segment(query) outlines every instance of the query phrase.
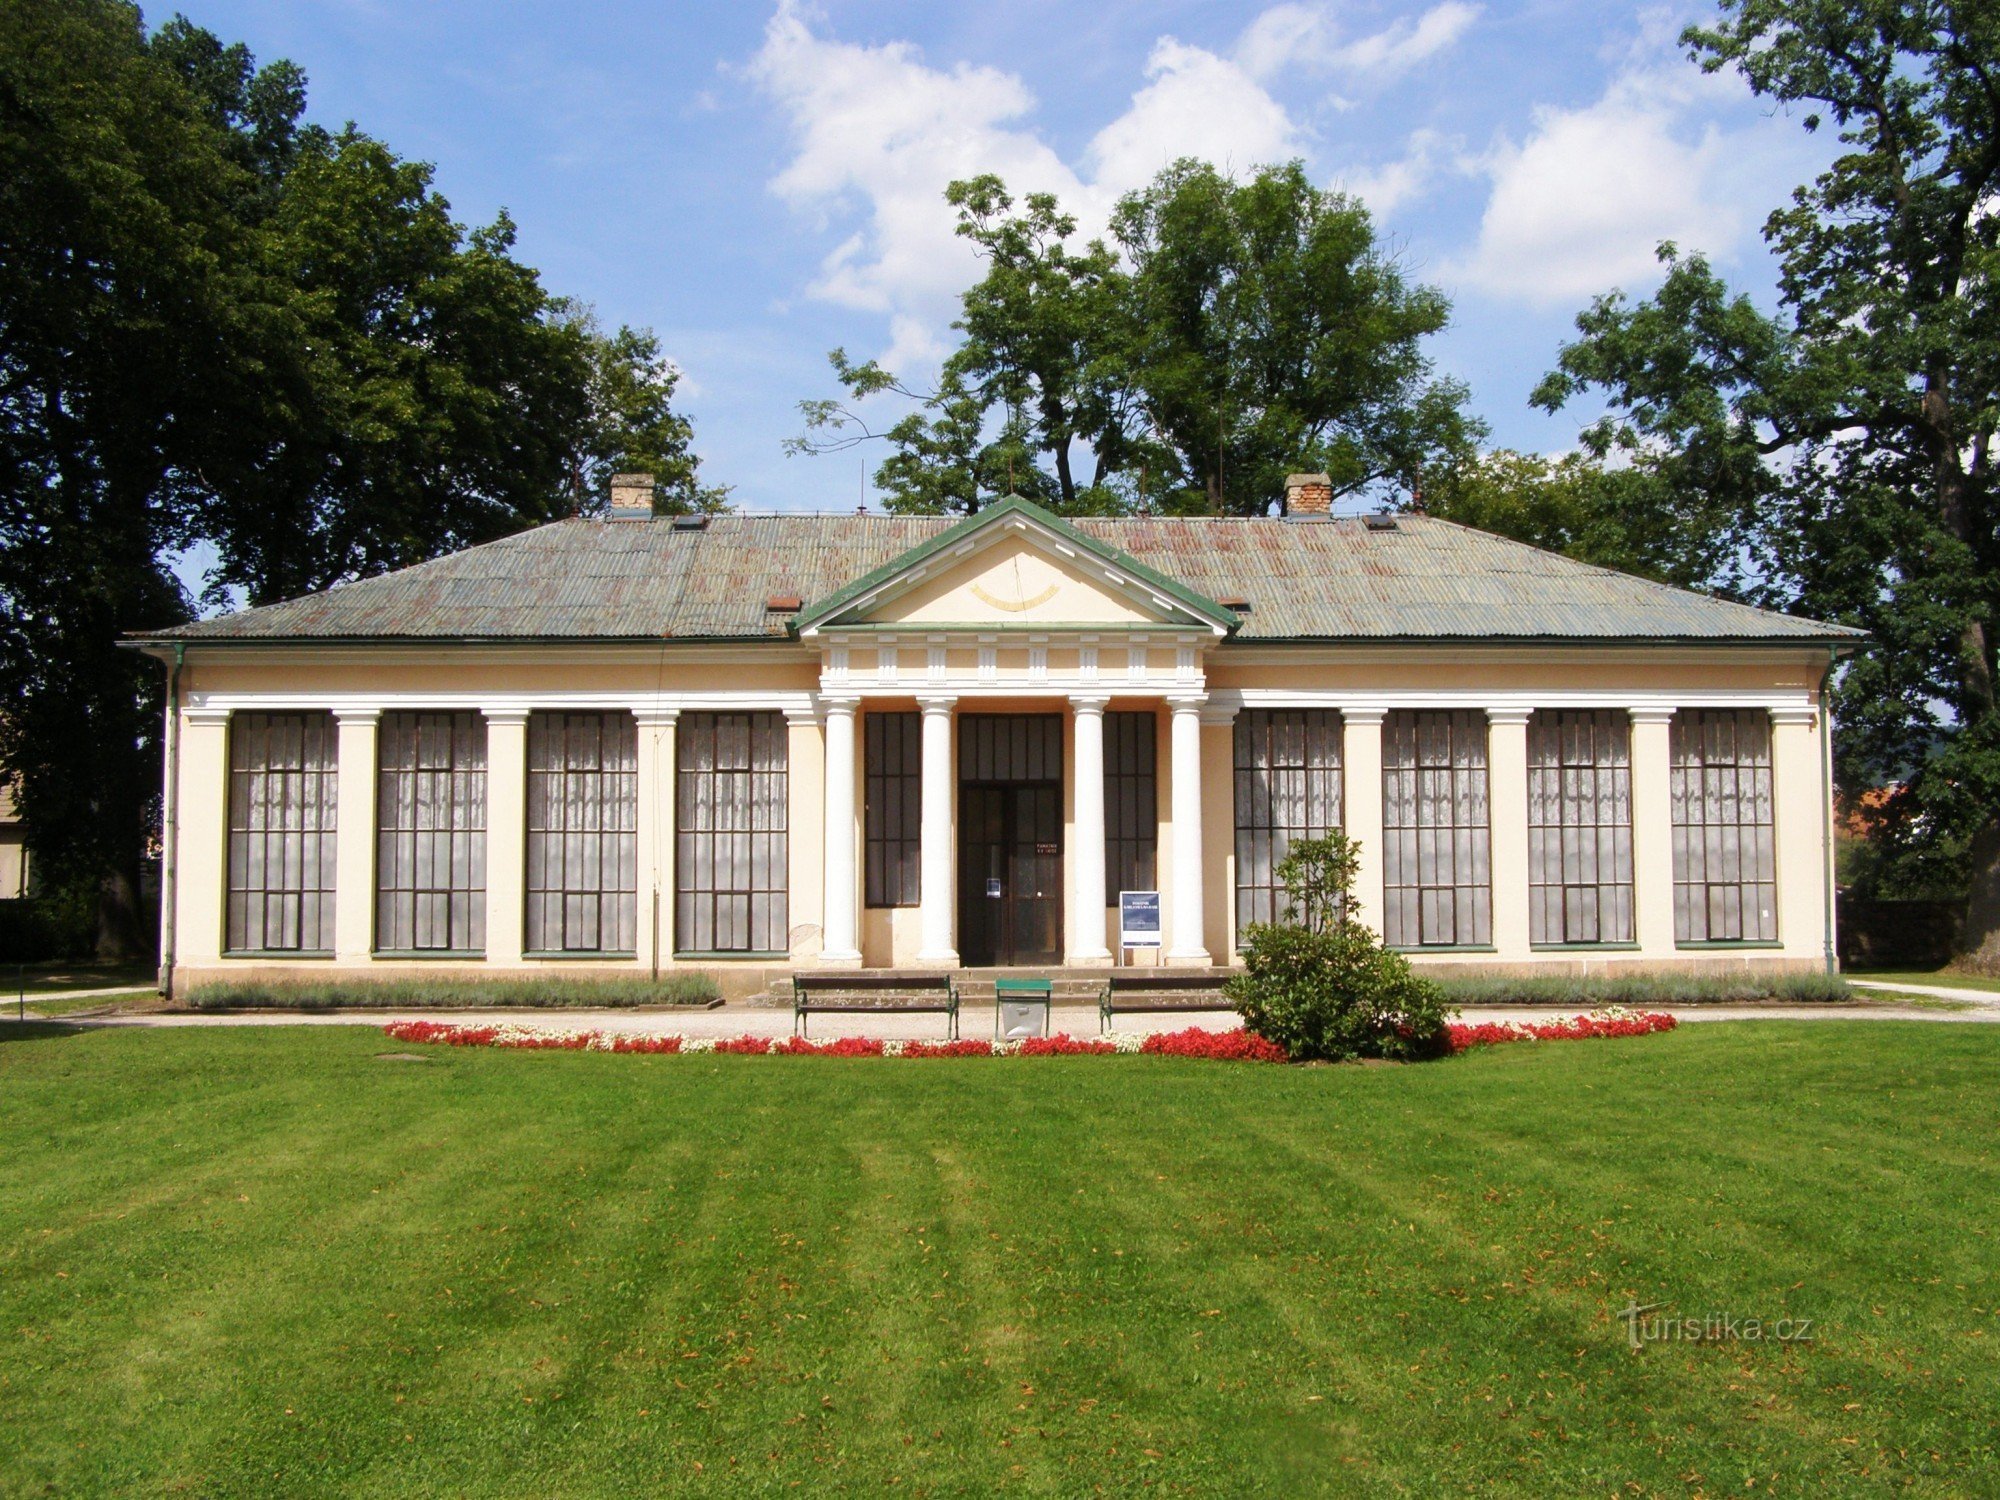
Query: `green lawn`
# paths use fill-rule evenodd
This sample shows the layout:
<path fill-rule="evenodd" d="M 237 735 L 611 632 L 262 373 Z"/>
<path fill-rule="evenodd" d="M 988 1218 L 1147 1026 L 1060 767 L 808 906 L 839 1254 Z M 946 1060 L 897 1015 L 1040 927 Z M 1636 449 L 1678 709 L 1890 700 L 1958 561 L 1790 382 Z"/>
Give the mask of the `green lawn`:
<path fill-rule="evenodd" d="M 1513 1046 L 1417 1067 L 1291 1069 L 1135 1058 L 960 1062 L 636 1057 L 407 1048 L 350 1027 L 82 1032 L 0 1027 L 0 1404 L 0 1493 L 315 1494 L 990 1493 L 1698 1494 L 1990 1491 L 2000 1470 L 1999 1027 L 1863 1022 L 1704 1024 L 1646 1040 Z M 1676 1314 L 1813 1318 L 1814 1343 L 1627 1346 L 1614 1312 L 1634 1298 Z"/>
<path fill-rule="evenodd" d="M 2000 978 L 1956 973 L 1946 969 L 1916 970 L 1862 969 L 1844 970 L 1845 978 L 2000 992 Z"/>
<path fill-rule="evenodd" d="M 23 990 L 31 1000 L 36 994 L 81 989 L 123 988 L 150 989 L 156 981 L 157 971 L 152 964 L 90 964 L 0 965 L 0 998 L 11 999 Z"/>

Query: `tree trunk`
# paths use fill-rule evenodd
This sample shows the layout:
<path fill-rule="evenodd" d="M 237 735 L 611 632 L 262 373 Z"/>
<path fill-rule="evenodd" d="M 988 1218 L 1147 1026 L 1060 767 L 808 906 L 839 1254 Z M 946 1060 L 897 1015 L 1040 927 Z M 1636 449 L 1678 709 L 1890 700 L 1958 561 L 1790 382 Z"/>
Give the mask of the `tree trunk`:
<path fill-rule="evenodd" d="M 145 925 L 138 883 L 130 873 L 120 871 L 107 874 L 100 885 L 97 913 L 96 957 L 103 962 L 127 962 L 150 956 L 153 945 L 145 940 Z"/>
<path fill-rule="evenodd" d="M 1970 848 L 1972 870 L 1960 941 L 1960 964 L 1983 973 L 2000 974 L 2000 818 L 1987 823 L 1973 839 Z"/>

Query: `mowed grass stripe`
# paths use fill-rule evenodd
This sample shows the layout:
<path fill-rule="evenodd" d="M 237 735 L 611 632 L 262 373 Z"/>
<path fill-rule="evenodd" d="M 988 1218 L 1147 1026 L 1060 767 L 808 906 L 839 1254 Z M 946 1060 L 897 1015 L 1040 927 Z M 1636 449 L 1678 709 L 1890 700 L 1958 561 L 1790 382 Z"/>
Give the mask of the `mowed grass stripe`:
<path fill-rule="evenodd" d="M 1520 1046 L 1412 1068 L 1281 1069 L 1132 1058 L 989 1062 L 624 1057 L 429 1050 L 426 1063 L 384 1062 L 379 1034 L 330 1028 L 84 1034 L 0 1043 L 14 1145 L 0 1160 L 0 1391 L 13 1413 L 0 1490 L 456 1494 L 695 1492 L 922 1493 L 1567 1493 L 1759 1489 L 1977 1491 L 1996 1466 L 1995 1150 L 1989 1127 L 2000 1041 L 1988 1028 L 1878 1023 L 1707 1025 L 1644 1041 Z M 1817 1343 L 1626 1348 L 1614 1314 L 1630 1294 L 1680 1312 L 1815 1316 Z"/>

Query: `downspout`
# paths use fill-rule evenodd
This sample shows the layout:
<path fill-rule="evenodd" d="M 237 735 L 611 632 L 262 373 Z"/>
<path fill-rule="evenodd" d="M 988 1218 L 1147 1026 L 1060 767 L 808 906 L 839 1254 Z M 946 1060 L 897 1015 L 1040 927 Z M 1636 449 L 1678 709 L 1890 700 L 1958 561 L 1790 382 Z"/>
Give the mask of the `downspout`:
<path fill-rule="evenodd" d="M 1838 659 L 1838 647 L 1829 647 L 1828 663 L 1819 688 L 1819 700 L 1822 741 L 1822 790 L 1823 846 L 1824 956 L 1826 971 L 1831 976 L 1839 971 L 1835 927 L 1837 866 L 1832 821 L 1833 790 L 1832 781 L 1832 725 L 1830 713 L 1830 681 Z"/>
<path fill-rule="evenodd" d="M 178 776 L 180 745 L 179 704 L 180 680 L 185 658 L 185 643 L 176 643 L 169 674 L 165 730 L 165 782 L 163 792 L 160 961 L 157 985 L 160 994 L 171 998 L 175 963 L 178 832 Z"/>

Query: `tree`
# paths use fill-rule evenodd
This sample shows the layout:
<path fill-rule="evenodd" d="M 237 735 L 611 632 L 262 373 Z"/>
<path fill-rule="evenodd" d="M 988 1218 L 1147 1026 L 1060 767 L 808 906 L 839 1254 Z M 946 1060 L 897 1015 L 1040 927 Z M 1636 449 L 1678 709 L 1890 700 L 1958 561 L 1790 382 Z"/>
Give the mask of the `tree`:
<path fill-rule="evenodd" d="M 1497 449 L 1457 463 L 1429 477 L 1420 499 L 1429 513 L 1595 564 L 1685 587 L 1713 587 L 1732 564 L 1719 535 L 1699 512 L 1663 503 L 1666 484 L 1647 463 L 1610 467 L 1581 452 L 1554 457 Z"/>
<path fill-rule="evenodd" d="M 1174 482 L 1212 513 L 1261 514 L 1282 491 L 1286 472 L 1302 469 L 1329 473 L 1336 495 L 1407 493 L 1424 473 L 1469 453 L 1481 429 L 1463 410 L 1468 394 L 1459 382 L 1437 377 L 1421 344 L 1449 323 L 1449 303 L 1440 290 L 1411 284 L 1379 245 L 1366 207 L 1342 195 L 1316 189 L 1299 163 L 1264 168 L 1239 184 L 1207 164 L 1183 159 L 1119 203 L 1112 230 L 1133 268 L 1136 334 L 1129 359 L 1147 416 L 1174 456 Z"/>
<path fill-rule="evenodd" d="M 671 405 L 682 373 L 665 355 L 653 330 L 622 326 L 607 334 L 589 307 L 565 301 L 558 305 L 558 317 L 580 337 L 587 364 L 586 411 L 571 448 L 568 490 L 572 506 L 581 512 L 607 505 L 612 474 L 643 471 L 655 477 L 655 510 L 661 514 L 713 513 L 726 507 L 728 490 L 726 486 L 704 486 L 699 479 L 699 460 L 692 448 L 692 423 Z"/>
<path fill-rule="evenodd" d="M 979 247 L 987 272 L 962 298 L 961 342 L 945 362 L 937 391 L 914 390 L 872 361 L 858 365 L 836 350 L 832 362 L 846 399 L 802 402 L 808 432 L 787 447 L 817 454 L 884 439 L 896 450 L 877 475 L 896 509 L 975 509 L 1004 467 L 1014 488 L 1074 514 L 1142 508 L 1261 514 L 1294 469 L 1326 469 L 1342 494 L 1411 488 L 1423 471 L 1468 455 L 1481 429 L 1464 413 L 1465 389 L 1435 376 L 1420 344 L 1449 319 L 1442 293 L 1410 285 L 1378 244 L 1365 208 L 1314 187 L 1298 164 L 1266 168 L 1239 184 L 1203 163 L 1182 161 L 1121 202 L 1112 222 L 1115 248 L 1097 239 L 1072 249 L 1077 224 L 1049 194 L 1030 194 L 1018 208 L 999 179 L 988 175 L 949 186 L 961 233 Z M 868 397 L 899 395 L 917 409 L 878 431 L 861 414 Z M 1074 471 L 1077 454 L 1090 454 L 1089 479 Z"/>
<path fill-rule="evenodd" d="M 1944 0 L 1723 0 L 1716 24 L 1686 31 L 1682 41 L 1705 71 L 1736 70 L 1757 94 L 1800 111 L 1808 131 L 1832 125 L 1842 148 L 1832 165 L 1768 219 L 1765 234 L 1778 259 L 1780 307 L 1770 314 L 1728 289 L 1703 258 L 1662 247 L 1668 275 L 1656 297 L 1634 305 L 1615 293 L 1592 304 L 1536 399 L 1551 409 L 1589 390 L 1607 394 L 1613 410 L 1586 435 L 1594 450 L 1655 455 L 1669 495 L 1689 496 L 1713 518 L 1715 546 L 1741 559 L 1750 590 L 1766 601 L 1865 626 L 1877 641 L 1839 680 L 1839 777 L 1850 790 L 1900 781 L 1885 834 L 1919 865 L 1955 867 L 1971 885 L 1968 934 L 1986 962 L 2000 960 L 2000 719 L 1996 711 L 1994 621 L 2000 605 L 2000 543 L 1993 510 L 1991 447 L 2000 386 L 2000 334 L 1992 279 L 2000 225 L 1990 210 L 2000 179 L 2000 13 Z"/>
<path fill-rule="evenodd" d="M 14 780 L 36 858 L 52 883 L 101 889 L 100 946 L 128 952 L 139 944 L 139 864 L 157 786 L 158 671 L 115 647 L 120 632 L 185 619 L 188 603 L 161 558 L 195 538 L 196 488 L 186 479 L 261 402 L 249 356 L 271 303 L 254 268 L 258 253 L 237 210 L 253 186 L 200 99 L 148 52 L 135 9 L 73 0 L 23 0 L 0 9 L 0 602 L 0 773 Z"/>
<path fill-rule="evenodd" d="M 335 134 L 303 122 L 305 78 L 291 63 L 266 65 L 178 18 L 148 36 L 135 7 L 112 0 L 19 0 L 0 8 L 0 737 L 0 776 L 14 782 L 36 859 L 55 882 L 100 893 L 100 949 L 109 956 L 142 950 L 138 874 L 160 791 L 158 667 L 117 647 L 119 636 L 185 620 L 192 608 L 169 563 L 199 544 L 215 550 L 209 600 L 282 598 L 421 559 L 573 510 L 579 476 L 622 457 L 650 460 L 689 503 L 718 503 L 696 485 L 685 421 L 672 412 L 673 376 L 648 334 L 581 326 L 516 258 L 508 219 L 467 232 L 431 186 L 431 171 L 351 126 Z"/>

